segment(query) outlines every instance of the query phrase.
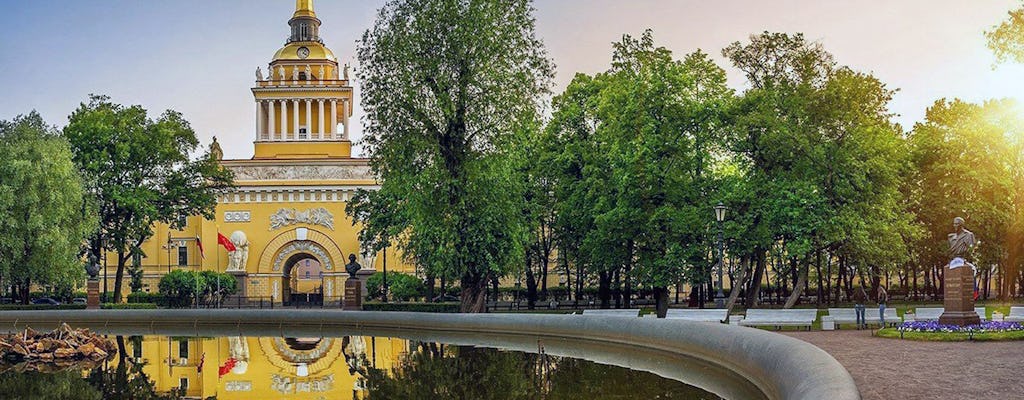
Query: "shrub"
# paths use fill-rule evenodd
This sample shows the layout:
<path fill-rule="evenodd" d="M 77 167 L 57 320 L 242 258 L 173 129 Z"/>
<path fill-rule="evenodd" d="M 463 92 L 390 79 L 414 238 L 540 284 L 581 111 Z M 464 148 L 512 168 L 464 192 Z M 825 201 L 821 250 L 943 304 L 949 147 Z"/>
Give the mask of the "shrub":
<path fill-rule="evenodd" d="M 183 270 L 175 270 L 162 277 L 158 285 L 160 295 L 169 307 L 186 307 L 194 303 L 197 295 L 202 303 L 212 303 L 218 295 L 223 298 L 237 291 L 237 283 L 234 277 L 229 274 L 207 271 L 198 272 Z"/>
<path fill-rule="evenodd" d="M 0 310 L 76 310 L 85 309 L 87 305 L 81 304 L 63 304 L 55 306 L 51 305 L 30 305 L 8 304 L 0 305 Z"/>
<path fill-rule="evenodd" d="M 402 273 L 389 273 L 387 276 L 388 290 L 389 298 L 398 301 L 407 301 L 424 296 L 425 288 L 422 280 L 414 276 Z M 383 291 L 383 273 L 377 272 L 367 279 L 367 298 L 381 298 Z"/>
<path fill-rule="evenodd" d="M 394 311 L 417 312 L 452 313 L 459 313 L 460 304 L 451 302 L 445 303 L 392 303 L 368 302 L 363 304 L 363 309 L 367 311 Z M 390 275 L 389 280 L 390 283 Z"/>
<path fill-rule="evenodd" d="M 157 304 L 151 303 L 105 303 L 101 304 L 101 309 L 156 309 L 158 308 Z"/>

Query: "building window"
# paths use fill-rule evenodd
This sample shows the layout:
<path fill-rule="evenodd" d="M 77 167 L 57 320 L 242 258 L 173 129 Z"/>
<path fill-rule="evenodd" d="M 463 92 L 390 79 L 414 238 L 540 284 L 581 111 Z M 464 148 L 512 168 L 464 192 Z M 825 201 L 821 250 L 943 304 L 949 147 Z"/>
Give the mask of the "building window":
<path fill-rule="evenodd" d="M 306 139 L 308 136 L 308 132 L 307 128 L 303 127 L 300 127 L 298 137 L 301 139 Z"/>
<path fill-rule="evenodd" d="M 188 266 L 188 248 L 185 246 L 178 246 L 178 266 Z"/>
<path fill-rule="evenodd" d="M 179 385 L 180 389 L 185 390 L 189 389 L 188 388 L 188 378 L 182 377 L 181 379 L 180 377 Z"/>
<path fill-rule="evenodd" d="M 189 344 L 187 340 L 182 340 L 180 341 L 179 342 L 179 358 L 188 358 L 188 356 Z"/>
<path fill-rule="evenodd" d="M 142 357 L 142 344 L 140 340 L 139 342 L 135 342 L 133 345 L 133 357 L 137 359 Z"/>

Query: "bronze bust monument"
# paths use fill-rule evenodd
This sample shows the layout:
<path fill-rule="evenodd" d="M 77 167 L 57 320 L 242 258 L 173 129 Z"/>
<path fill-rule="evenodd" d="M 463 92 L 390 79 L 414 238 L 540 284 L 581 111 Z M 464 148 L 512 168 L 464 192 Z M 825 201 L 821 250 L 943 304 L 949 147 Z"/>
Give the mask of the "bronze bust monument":
<path fill-rule="evenodd" d="M 97 280 L 98 273 L 100 272 L 100 266 L 97 259 L 95 253 L 89 252 L 89 258 L 85 268 L 90 280 Z"/>
<path fill-rule="evenodd" d="M 971 250 L 976 243 L 975 235 L 970 231 L 964 228 L 964 219 L 957 216 L 954 220 L 954 228 L 955 232 L 948 234 L 949 249 L 950 255 L 954 262 L 959 259 L 966 264 Z M 951 268 L 955 268 L 952 262 L 951 263 Z"/>
<path fill-rule="evenodd" d="M 351 279 L 356 278 L 356 273 L 361 269 L 361 265 L 356 262 L 356 257 L 354 254 L 350 254 L 348 258 L 349 258 L 349 263 L 345 265 L 345 269 Z"/>

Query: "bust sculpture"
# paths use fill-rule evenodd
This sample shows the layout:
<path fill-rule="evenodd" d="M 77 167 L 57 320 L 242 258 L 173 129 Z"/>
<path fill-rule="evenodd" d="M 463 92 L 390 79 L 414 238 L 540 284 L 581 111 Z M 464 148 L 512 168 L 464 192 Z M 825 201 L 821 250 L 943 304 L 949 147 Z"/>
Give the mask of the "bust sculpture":
<path fill-rule="evenodd" d="M 86 271 L 89 276 L 89 280 L 96 280 L 100 270 L 100 266 L 97 259 L 95 253 L 90 252 L 89 255 L 88 261 L 85 267 Z"/>
<path fill-rule="evenodd" d="M 350 254 L 348 258 L 349 258 L 349 263 L 345 265 L 345 269 L 351 279 L 356 278 L 356 273 L 361 269 L 361 265 L 357 262 L 356 263 L 356 258 L 355 254 Z"/>
<path fill-rule="evenodd" d="M 964 219 L 957 216 L 954 220 L 954 233 L 948 234 L 949 252 L 952 259 L 949 267 L 954 268 L 965 265 L 971 251 L 976 243 L 975 235 L 964 227 Z"/>

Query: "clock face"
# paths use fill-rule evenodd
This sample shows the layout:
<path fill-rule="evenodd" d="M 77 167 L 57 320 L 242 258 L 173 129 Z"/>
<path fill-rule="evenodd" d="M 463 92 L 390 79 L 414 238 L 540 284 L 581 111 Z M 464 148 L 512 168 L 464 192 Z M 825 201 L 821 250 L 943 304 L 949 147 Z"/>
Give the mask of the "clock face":
<path fill-rule="evenodd" d="M 297 56 L 302 59 L 304 59 L 308 57 L 310 53 L 309 49 L 306 47 L 301 47 L 297 49 Z"/>

